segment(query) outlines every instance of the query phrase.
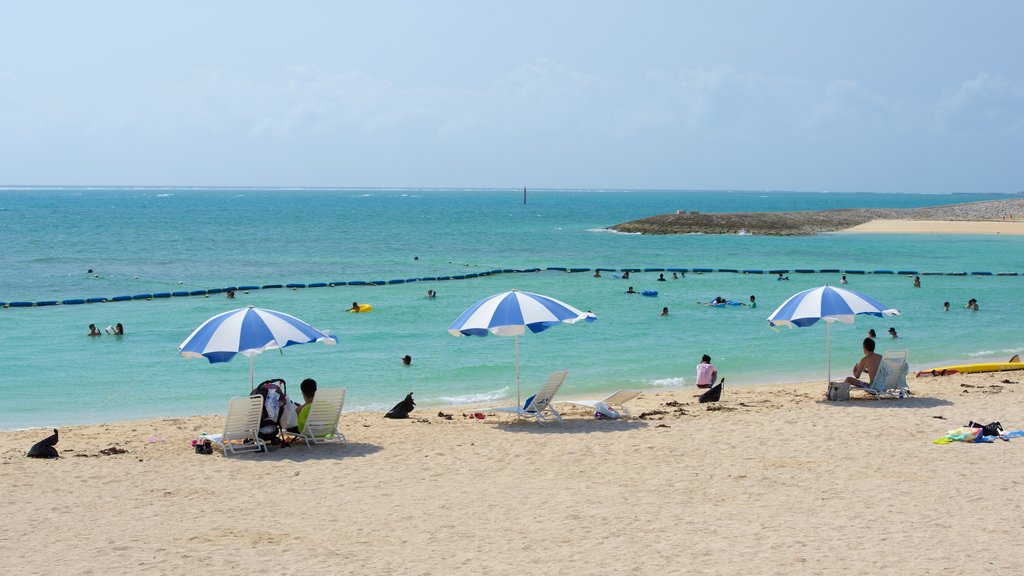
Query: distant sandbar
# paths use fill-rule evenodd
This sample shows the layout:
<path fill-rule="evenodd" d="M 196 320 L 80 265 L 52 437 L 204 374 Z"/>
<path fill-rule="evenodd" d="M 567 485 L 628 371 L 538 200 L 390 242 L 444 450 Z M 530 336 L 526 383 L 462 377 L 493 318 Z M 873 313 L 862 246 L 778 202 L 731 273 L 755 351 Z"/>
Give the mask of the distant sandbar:
<path fill-rule="evenodd" d="M 615 225 L 608 228 L 619 232 L 657 235 L 702 233 L 707 234 L 745 234 L 789 236 L 841 231 L 950 234 L 1021 234 L 1024 221 L 1024 199 L 974 202 L 912 209 L 844 209 L 817 211 L 777 212 L 701 213 L 683 210 Z"/>
<path fill-rule="evenodd" d="M 885 220 L 879 219 L 855 226 L 842 231 L 842 233 L 876 233 L 939 234 L 991 234 L 1024 235 L 1024 220 L 1010 221 L 974 221 L 900 220 Z"/>

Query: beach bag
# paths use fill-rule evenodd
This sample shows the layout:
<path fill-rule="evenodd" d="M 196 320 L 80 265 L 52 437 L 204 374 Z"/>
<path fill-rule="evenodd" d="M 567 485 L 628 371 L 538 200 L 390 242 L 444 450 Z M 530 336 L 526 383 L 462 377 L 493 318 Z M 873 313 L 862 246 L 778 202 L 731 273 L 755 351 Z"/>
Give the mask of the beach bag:
<path fill-rule="evenodd" d="M 608 406 L 608 404 L 602 401 L 600 401 L 595 404 L 595 418 L 600 419 L 617 419 L 621 417 L 621 414 Z"/>
<path fill-rule="evenodd" d="M 830 382 L 829 385 L 826 398 L 830 401 L 845 401 L 850 399 L 850 392 L 849 385 L 845 382 Z"/>
<path fill-rule="evenodd" d="M 409 413 L 415 408 L 415 402 L 413 399 L 413 394 L 411 391 L 406 397 L 406 398 L 394 406 L 384 417 L 392 419 L 404 419 L 409 418 Z"/>
<path fill-rule="evenodd" d="M 58 458 L 59 454 L 54 446 L 58 443 L 58 430 L 53 428 L 53 434 L 45 439 L 38 442 L 31 447 L 26 455 L 31 458 Z"/>
<path fill-rule="evenodd" d="M 283 406 L 281 412 L 278 422 L 281 428 L 286 430 L 298 428 L 298 414 L 295 407 L 295 404 L 286 398 Z"/>
<path fill-rule="evenodd" d="M 719 383 L 700 395 L 697 402 L 702 403 L 717 402 L 720 400 L 725 378 L 722 378 Z"/>

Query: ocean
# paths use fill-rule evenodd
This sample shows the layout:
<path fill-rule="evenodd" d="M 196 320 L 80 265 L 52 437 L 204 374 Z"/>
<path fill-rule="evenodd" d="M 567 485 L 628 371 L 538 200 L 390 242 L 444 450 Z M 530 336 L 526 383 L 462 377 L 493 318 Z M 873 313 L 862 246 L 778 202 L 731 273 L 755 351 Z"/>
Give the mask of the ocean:
<path fill-rule="evenodd" d="M 905 208 L 994 199 L 1007 196 L 726 191 L 530 190 L 524 206 L 522 190 L 380 189 L 0 188 L 0 302 L 44 302 L 251 286 L 397 280 L 510 271 L 476 278 L 380 285 L 240 290 L 232 301 L 219 294 L 74 305 L 0 308 L 1 395 L 8 401 L 0 429 L 224 412 L 229 397 L 249 392 L 249 366 L 243 357 L 221 365 L 179 356 L 177 348 L 196 326 L 217 313 L 249 305 L 287 312 L 339 337 L 338 346 L 302 345 L 255 357 L 255 379 L 284 378 L 296 393 L 300 380 L 310 376 L 324 386 L 349 388 L 346 410 L 386 410 L 412 391 L 420 408 L 510 401 L 516 394 L 513 338 L 453 338 L 446 329 L 466 308 L 484 297 L 513 288 L 549 295 L 594 313 L 599 320 L 521 336 L 519 350 L 523 393 L 531 394 L 554 368 L 571 370 L 561 395 L 592 396 L 622 388 L 691 387 L 701 354 L 710 354 L 728 385 L 765 384 L 826 378 L 825 327 L 772 330 L 765 318 L 790 295 L 810 287 L 839 283 L 840 273 L 796 273 L 796 269 L 921 272 L 922 286 L 916 289 L 909 274 L 847 274 L 849 286 L 901 311 L 900 317 L 859 317 L 854 324 L 831 326 L 832 376 L 846 374 L 860 356 L 860 342 L 871 327 L 878 332 L 880 349 L 908 348 L 912 371 L 944 363 L 1004 360 L 1023 351 L 1021 289 L 1024 284 L 1024 236 L 860 235 L 828 234 L 809 237 L 730 235 L 638 236 L 605 231 L 610 225 L 677 210 L 711 212 L 816 210 L 848 207 Z M 658 272 L 632 273 L 630 280 L 546 268 L 789 270 L 787 282 L 770 275 L 709 271 L 659 283 Z M 718 296 L 746 303 L 753 294 L 759 306 L 706 307 L 696 303 Z M 102 327 L 121 322 L 126 335 L 87 337 L 89 323 Z M 370 314 L 344 313 L 353 301 L 373 304 Z M 628 286 L 659 292 L 656 297 L 624 294 Z M 977 313 L 962 308 L 970 297 L 980 300 Z M 893 342 L 884 334 L 892 325 L 901 337 Z M 401 365 L 405 353 L 414 357 L 412 366 Z M 911 385 L 927 390 L 927 380 Z"/>

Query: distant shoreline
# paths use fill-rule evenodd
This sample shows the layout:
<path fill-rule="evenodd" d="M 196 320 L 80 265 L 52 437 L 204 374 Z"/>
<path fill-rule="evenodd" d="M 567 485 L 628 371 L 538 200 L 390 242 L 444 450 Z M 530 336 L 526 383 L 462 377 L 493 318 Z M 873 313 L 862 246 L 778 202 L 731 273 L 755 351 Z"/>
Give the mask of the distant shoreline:
<path fill-rule="evenodd" d="M 679 211 L 614 225 L 607 228 L 618 232 L 656 235 L 693 234 L 745 234 L 788 236 L 805 236 L 829 232 L 888 233 L 979 234 L 1024 234 L 1024 199 L 973 202 L 911 209 L 844 209 L 797 212 L 762 212 L 706 213 Z"/>

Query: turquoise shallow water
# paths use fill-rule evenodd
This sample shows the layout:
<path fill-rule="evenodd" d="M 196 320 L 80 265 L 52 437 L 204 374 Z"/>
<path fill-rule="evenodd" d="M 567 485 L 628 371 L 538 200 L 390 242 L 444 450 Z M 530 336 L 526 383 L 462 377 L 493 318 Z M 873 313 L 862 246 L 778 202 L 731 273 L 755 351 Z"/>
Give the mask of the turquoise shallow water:
<path fill-rule="evenodd" d="M 483 297 L 512 288 L 545 293 L 597 314 L 598 322 L 557 328 L 519 340 L 523 390 L 535 388 L 554 367 L 571 369 L 563 394 L 587 395 L 622 387 L 692 386 L 695 363 L 707 352 L 731 383 L 746 384 L 825 378 L 825 327 L 773 331 L 765 319 L 791 293 L 840 279 L 838 274 L 789 274 L 789 282 L 777 282 L 773 276 L 723 273 L 687 274 L 684 280 L 656 282 L 657 273 L 634 273 L 630 280 L 548 271 L 431 283 L 250 291 L 229 302 L 222 296 L 0 310 L 0 361 L 6 370 L 0 391 L 13 402 L 0 423 L 5 428 L 224 411 L 227 397 L 248 391 L 248 364 L 242 359 L 215 365 L 180 357 L 175 349 L 193 329 L 213 314 L 248 304 L 285 311 L 340 336 L 339 346 L 298 346 L 256 357 L 256 379 L 281 377 L 293 384 L 310 375 L 326 386 L 348 386 L 350 409 L 386 409 L 412 390 L 421 406 L 497 401 L 515 396 L 514 341 L 504 338 L 453 338 L 445 329 L 465 308 Z M 0 190 L 0 301 L 42 301 L 253 285 L 417 278 L 538 267 L 666 267 L 728 269 L 841 269 L 1024 273 L 1024 238 L 992 236 L 823 235 L 812 237 L 702 236 L 649 237 L 602 232 L 607 225 L 679 209 L 713 211 L 818 209 L 844 207 L 908 207 L 997 198 L 993 196 L 760 192 L 532 191 L 525 207 L 519 190 L 433 190 L 73 189 Z M 870 327 L 882 334 L 891 325 L 902 335 L 897 346 L 911 349 L 912 370 L 948 361 L 1002 360 L 1022 351 L 1020 294 L 1024 277 L 924 276 L 921 289 L 902 275 L 849 275 L 850 286 L 901 310 L 902 316 L 884 319 L 860 317 L 854 325 L 832 325 L 832 374 L 847 372 L 858 357 L 860 340 Z M 717 295 L 744 301 L 756 294 L 759 307 L 706 308 L 695 303 Z M 125 324 L 125 337 L 85 337 L 87 324 Z M 372 314 L 343 314 L 352 301 L 372 303 Z M 660 291 L 657 298 L 624 295 L 627 286 Z M 961 307 L 973 296 L 983 309 L 972 314 Z M 398 358 L 412 354 L 414 366 L 404 368 Z M 440 295 L 432 301 L 424 296 L 431 287 Z M 897 345 L 882 338 L 881 349 Z"/>

